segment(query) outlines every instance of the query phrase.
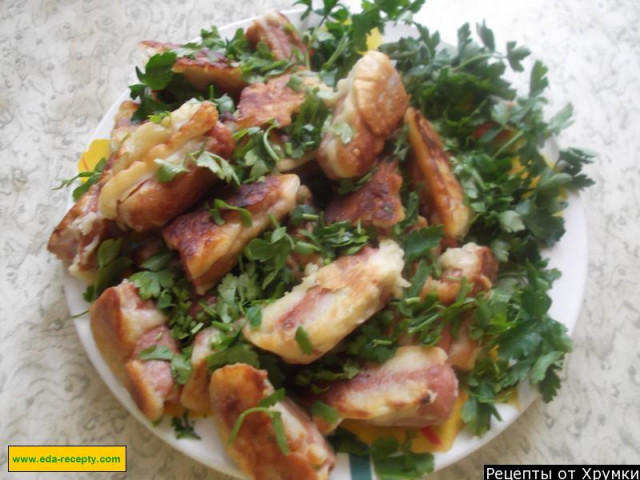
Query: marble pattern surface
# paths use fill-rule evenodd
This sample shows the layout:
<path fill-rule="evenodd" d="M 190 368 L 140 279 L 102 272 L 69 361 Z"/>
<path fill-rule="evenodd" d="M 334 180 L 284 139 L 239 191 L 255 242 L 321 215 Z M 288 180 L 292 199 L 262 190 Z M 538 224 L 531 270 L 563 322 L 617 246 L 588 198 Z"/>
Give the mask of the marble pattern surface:
<path fill-rule="evenodd" d="M 163 444 L 127 413 L 102 383 L 79 344 L 68 313 L 61 285 L 62 265 L 44 250 L 49 233 L 64 213 L 65 191 L 51 191 L 61 180 L 73 174 L 77 160 L 103 113 L 132 79 L 132 65 L 140 59 L 135 43 L 141 39 L 187 40 L 197 35 L 201 26 L 224 23 L 288 5 L 284 0 L 149 2 L 82 0 L 4 0 L 0 1 L 0 347 L 0 471 L 6 472 L 7 444 L 128 444 L 128 472 L 124 474 L 76 474 L 73 478 L 226 479 Z M 490 2 L 429 0 L 420 15 L 431 28 L 441 30 L 444 38 L 455 38 L 455 29 L 466 20 L 473 23 L 486 19 L 501 43 L 513 39 L 525 44 L 550 67 L 550 112 L 571 101 L 577 112 L 575 124 L 561 137 L 561 144 L 588 147 L 601 155 L 588 172 L 598 182 L 583 195 L 589 226 L 590 265 L 584 304 L 574 336 L 574 351 L 567 360 L 560 394 L 549 406 L 538 401 L 503 434 L 461 462 L 430 477 L 435 480 L 480 478 L 483 463 L 638 463 L 640 459 L 640 299 L 640 171 L 637 161 L 640 145 L 640 3 L 634 0 L 543 0 L 523 2 L 496 0 Z M 8 474 L 9 478 L 61 478 L 53 474 Z"/>

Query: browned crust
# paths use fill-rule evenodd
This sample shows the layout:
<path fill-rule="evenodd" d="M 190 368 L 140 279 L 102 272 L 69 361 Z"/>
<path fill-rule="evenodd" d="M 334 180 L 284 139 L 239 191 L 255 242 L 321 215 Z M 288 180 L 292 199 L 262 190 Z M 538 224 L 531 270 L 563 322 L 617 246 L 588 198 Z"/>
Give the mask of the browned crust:
<path fill-rule="evenodd" d="M 230 243 L 230 232 L 236 232 L 236 227 L 243 222 L 239 212 L 225 210 L 221 214 L 225 223 L 219 226 L 210 214 L 206 204 L 195 211 L 178 217 L 161 231 L 169 248 L 178 251 L 183 266 L 189 278 L 201 293 L 224 276 L 236 263 L 237 255 L 251 238 L 245 238 L 245 243 L 239 244 L 237 241 Z M 241 186 L 238 192 L 223 197 L 224 201 L 230 205 L 246 209 L 251 213 L 255 225 L 264 218 L 276 205 L 281 198 L 287 195 L 286 189 L 290 175 L 282 176 L 275 175 L 266 177 L 265 182 L 258 182 Z M 203 272 L 196 275 L 195 269 Z M 256 229 L 256 235 L 261 232 Z M 240 228 L 253 228 L 243 226 Z M 295 205 L 292 201 L 291 208 Z"/>
<path fill-rule="evenodd" d="M 150 178 L 139 185 L 134 192 L 118 205 L 119 219 L 134 229 L 141 232 L 150 230 L 156 227 L 160 227 L 187 209 L 198 200 L 215 180 L 215 176 L 207 169 L 194 167 L 190 167 L 189 171 L 178 176 L 170 182 L 161 182 L 155 178 Z"/>
<path fill-rule="evenodd" d="M 397 162 L 390 162 L 382 161 L 373 176 L 365 185 L 355 192 L 347 196 L 335 195 L 327 208 L 325 214 L 326 223 L 332 223 L 342 221 L 350 221 L 353 225 L 360 221 L 363 226 L 368 226 L 372 225 L 378 228 L 385 229 L 390 228 L 404 218 L 404 211 L 400 197 L 400 191 L 402 184 L 402 177 L 397 170 Z"/>
<path fill-rule="evenodd" d="M 248 41 L 255 47 L 260 41 L 264 42 L 271 51 L 276 59 L 296 59 L 295 53 L 297 49 L 304 56 L 306 48 L 295 28 L 286 16 L 276 11 L 272 11 L 259 18 L 246 30 L 245 34 Z"/>
<path fill-rule="evenodd" d="M 118 219 L 137 231 L 147 231 L 156 227 L 161 227 L 196 203 L 216 179 L 215 175 L 207 168 L 199 167 L 192 163 L 187 167 L 189 171 L 179 175 L 169 182 L 160 182 L 155 176 L 141 183 L 128 197 L 118 204 Z M 216 122 L 215 126 L 206 134 L 206 150 L 223 157 L 229 157 L 235 146 L 232 134 L 227 127 L 220 122 Z"/>
<path fill-rule="evenodd" d="M 338 84 L 339 95 L 334 112 L 332 126 L 324 136 L 319 147 L 317 158 L 319 164 L 329 178 L 333 179 L 358 177 L 363 175 L 373 167 L 377 155 L 382 151 L 386 138 L 400 122 L 408 105 L 408 97 L 398 73 L 387 56 L 377 51 L 368 51 L 354 66 L 347 79 Z M 353 132 L 351 139 L 345 143 L 332 128 L 345 122 Z"/>
<path fill-rule="evenodd" d="M 344 143 L 338 139 L 333 140 L 339 142 L 335 156 L 328 153 L 325 146 L 330 139 L 334 138 L 335 134 L 330 131 L 322 139 L 317 156 L 318 163 L 328 177 L 334 180 L 342 178 L 352 178 L 361 176 L 367 173 L 373 165 L 378 154 L 384 149 L 384 138 L 374 135 L 360 115 L 356 115 L 350 125 L 354 133 L 349 143 Z"/>
<path fill-rule="evenodd" d="M 223 55 L 204 50 L 194 53 L 194 58 L 184 57 L 178 58 L 173 67 L 174 72 L 183 74 L 186 80 L 200 90 L 205 91 L 211 84 L 222 92 L 237 96 L 247 84 L 242 78 L 241 69 L 232 65 Z M 181 47 L 177 44 L 154 41 L 144 41 L 139 43 L 149 54 L 160 53 Z"/>
<path fill-rule="evenodd" d="M 264 125 L 273 119 L 281 129 L 291 124 L 293 114 L 298 111 L 305 99 L 305 91 L 296 92 L 286 85 L 290 78 L 289 73 L 281 76 L 269 79 L 266 83 L 253 83 L 242 91 L 238 105 L 237 119 L 234 124 L 239 128 Z"/>
<path fill-rule="evenodd" d="M 378 397 L 388 391 L 402 392 L 406 385 L 412 385 L 405 395 L 398 395 L 388 399 L 386 406 L 398 414 L 393 420 L 385 419 L 383 424 L 390 426 L 420 427 L 444 422 L 451 414 L 455 400 L 458 394 L 458 385 L 457 378 L 451 366 L 441 361 L 432 361 L 431 363 L 410 365 L 403 371 L 396 368 L 386 371 L 384 365 L 374 365 L 362 368 L 354 378 L 333 383 L 329 387 L 327 391 L 317 395 L 320 400 L 334 407 L 342 418 L 370 421 L 375 424 L 378 418 L 364 405 L 360 406 L 354 403 L 354 397 L 362 399 Z M 422 385 L 421 391 L 414 391 L 417 385 Z M 441 352 L 444 361 L 447 356 Z M 420 347 L 404 347 L 408 348 L 422 348 Z"/>
<path fill-rule="evenodd" d="M 270 418 L 267 414 L 259 412 L 246 416 L 234 442 L 229 444 L 228 439 L 237 419 L 245 410 L 258 406 L 259 402 L 274 391 L 267 379 L 267 371 L 259 370 L 245 364 L 236 364 L 224 367 L 213 372 L 209 388 L 214 417 L 223 441 L 230 455 L 250 477 L 259 480 L 306 480 L 327 479 L 329 470 L 335 461 L 332 453 L 321 435 L 307 416 L 293 404 L 287 401 L 283 403 L 287 411 L 305 425 L 306 433 L 293 438 L 287 430 L 287 440 L 290 451 L 288 455 L 283 454 L 276 442 L 275 435 Z"/>
<path fill-rule="evenodd" d="M 461 238 L 466 234 L 471 220 L 471 209 L 464 204 L 464 195 L 461 185 L 453 173 L 448 155 L 445 151 L 441 141 L 430 122 L 417 110 L 409 107 L 405 115 L 405 123 L 409 125 L 409 136 L 413 153 L 410 161 L 415 164 L 410 168 L 414 182 L 414 188 L 420 192 L 421 200 L 421 213 L 433 223 L 441 223 L 444 228 L 445 235 L 452 238 Z"/>

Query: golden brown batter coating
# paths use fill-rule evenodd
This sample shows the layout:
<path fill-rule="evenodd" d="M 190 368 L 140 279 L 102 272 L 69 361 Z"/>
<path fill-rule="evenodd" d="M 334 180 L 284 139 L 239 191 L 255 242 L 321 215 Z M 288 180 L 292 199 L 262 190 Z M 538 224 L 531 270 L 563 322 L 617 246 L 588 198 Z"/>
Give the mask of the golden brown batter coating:
<path fill-rule="evenodd" d="M 213 371 L 209 387 L 213 415 L 223 442 L 229 454 L 252 479 L 259 480 L 323 480 L 329 478 L 329 473 L 335 463 L 335 457 L 328 444 L 309 417 L 288 398 L 279 402 L 271 409 L 280 412 L 290 453 L 285 455 L 277 444 L 271 420 L 267 414 L 262 412 L 253 413 L 246 416 L 236 438 L 232 443 L 227 442 L 239 416 L 247 409 L 257 407 L 260 402 L 275 391 L 267 379 L 267 372 L 245 364 L 233 364 Z"/>
<path fill-rule="evenodd" d="M 273 10 L 254 21 L 252 25 L 248 27 L 245 33 L 247 40 L 255 47 L 260 42 L 264 42 L 277 60 L 286 59 L 293 59 L 304 58 L 306 48 L 295 28 L 290 22 L 288 18 L 280 12 Z"/>
<path fill-rule="evenodd" d="M 447 363 L 447 355 L 443 350 L 437 347 L 408 346 L 399 348 L 394 357 L 382 364 L 363 368 L 354 378 L 332 384 L 327 391 L 319 395 L 319 399 L 335 408 L 342 419 L 355 419 L 378 425 L 389 426 L 420 427 L 442 423 L 449 417 L 458 394 L 458 382 L 453 370 Z"/>
<path fill-rule="evenodd" d="M 433 224 L 443 224 L 445 235 L 452 238 L 462 238 L 466 233 L 472 219 L 472 211 L 464 202 L 464 195 L 461 185 L 453 173 L 448 156 L 439 137 L 427 119 L 417 109 L 409 108 L 405 115 L 405 122 L 409 127 L 409 136 L 413 153 L 412 159 L 413 165 L 411 170 L 415 181 L 413 186 L 420 191 L 421 199 L 421 212 Z"/>
<path fill-rule="evenodd" d="M 162 226 L 195 203 L 217 178 L 206 168 L 196 166 L 190 155 L 202 149 L 223 156 L 230 156 L 234 146 L 233 138 L 229 130 L 218 121 L 218 114 L 214 104 L 210 102 L 191 101 L 186 103 L 159 124 L 149 122 L 141 124 L 124 140 L 120 149 L 117 153 L 112 171 L 100 192 L 99 208 L 102 215 L 141 232 Z M 171 181 L 161 181 L 158 177 L 158 160 L 185 167 L 188 171 L 177 174 Z"/>
<path fill-rule="evenodd" d="M 348 220 L 355 225 L 359 220 L 362 226 L 374 226 L 381 229 L 387 229 L 404 219 L 404 211 L 400 195 L 400 191 L 402 184 L 402 178 L 397 169 L 397 162 L 381 161 L 371 179 L 358 190 L 348 195 L 335 195 L 326 209 L 325 217 L 326 223 L 331 223 Z"/>
<path fill-rule="evenodd" d="M 402 249 L 392 240 L 383 240 L 378 248 L 366 247 L 355 255 L 341 257 L 332 263 L 316 270 L 305 277 L 302 282 L 278 300 L 263 307 L 261 325 L 255 329 L 248 325 L 242 330 L 246 339 L 260 348 L 276 353 L 289 363 L 308 364 L 325 354 L 351 332 L 383 307 L 392 298 L 398 295 L 404 283 L 401 274 L 404 266 Z M 313 349 L 312 353 L 305 355 L 296 339 L 297 330 L 301 327 L 306 331 Z"/>
<path fill-rule="evenodd" d="M 242 73 L 240 68 L 231 64 L 222 54 L 203 50 L 194 53 L 193 58 L 187 57 L 178 57 L 173 67 L 173 72 L 183 74 L 186 80 L 200 90 L 205 91 L 213 84 L 217 91 L 227 93 L 236 97 L 247 84 L 242 78 Z M 142 41 L 139 45 L 148 55 L 163 53 L 169 50 L 182 48 L 179 44 L 167 43 L 152 41 Z"/>
<path fill-rule="evenodd" d="M 368 51 L 354 66 L 348 77 L 338 83 L 338 95 L 331 125 L 321 142 L 318 153 L 318 162 L 328 177 L 334 179 L 360 177 L 371 169 L 378 154 L 382 151 L 385 139 L 399 123 L 409 103 L 409 98 L 404 88 L 400 76 L 387 56 L 377 51 Z M 349 133 L 345 138 L 344 130 Z"/>
<path fill-rule="evenodd" d="M 169 248 L 178 251 L 184 268 L 188 276 L 201 295 L 218 281 L 236 264 L 237 256 L 251 239 L 257 236 L 271 225 L 270 214 L 278 221 L 287 215 L 296 205 L 296 194 L 301 182 L 296 175 L 272 175 L 266 177 L 265 181 L 242 185 L 238 192 L 227 196 L 223 200 L 230 205 L 248 210 L 253 218 L 251 226 L 245 225 L 242 218 L 238 212 L 226 210 L 221 213 L 225 224 L 218 225 L 205 206 L 177 218 L 163 229 L 162 234 Z"/>

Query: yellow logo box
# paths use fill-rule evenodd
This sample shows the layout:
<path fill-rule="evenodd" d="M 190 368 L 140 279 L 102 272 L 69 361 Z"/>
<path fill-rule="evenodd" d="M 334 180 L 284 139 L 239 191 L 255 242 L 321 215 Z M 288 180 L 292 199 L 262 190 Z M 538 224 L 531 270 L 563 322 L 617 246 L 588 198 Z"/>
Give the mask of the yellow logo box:
<path fill-rule="evenodd" d="M 126 445 L 106 446 L 51 446 L 45 445 L 39 446 L 9 445 L 8 450 L 8 472 L 91 472 L 95 471 L 102 472 L 126 472 Z"/>

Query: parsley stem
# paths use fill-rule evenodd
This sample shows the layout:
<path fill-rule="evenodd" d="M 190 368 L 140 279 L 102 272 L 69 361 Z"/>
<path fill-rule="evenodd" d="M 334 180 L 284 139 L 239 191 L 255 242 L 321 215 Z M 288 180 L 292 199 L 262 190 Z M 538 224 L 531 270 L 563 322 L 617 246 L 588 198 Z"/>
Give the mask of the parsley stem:
<path fill-rule="evenodd" d="M 336 49 L 329 59 L 325 63 L 322 68 L 325 70 L 329 70 L 338 57 L 342 54 L 346 47 L 348 42 L 348 36 L 344 35 L 341 39 Z"/>
<path fill-rule="evenodd" d="M 504 150 L 512 145 L 520 139 L 524 135 L 524 131 L 520 130 L 517 135 L 513 136 L 510 140 L 504 143 L 492 156 L 492 160 L 495 160 Z"/>
<path fill-rule="evenodd" d="M 492 58 L 496 54 L 492 53 L 490 54 L 480 54 L 470 58 L 462 62 L 461 63 L 450 68 L 450 71 L 455 71 L 461 69 L 469 64 L 470 64 L 479 60 Z"/>

